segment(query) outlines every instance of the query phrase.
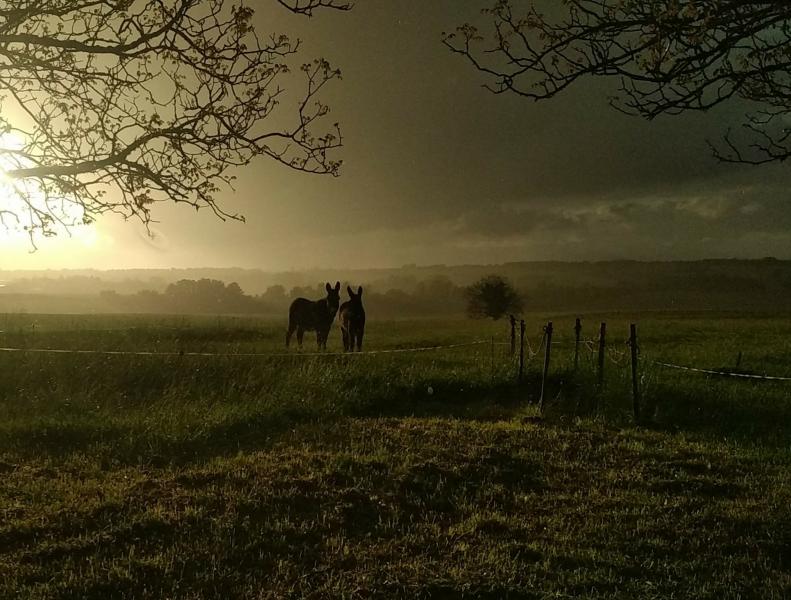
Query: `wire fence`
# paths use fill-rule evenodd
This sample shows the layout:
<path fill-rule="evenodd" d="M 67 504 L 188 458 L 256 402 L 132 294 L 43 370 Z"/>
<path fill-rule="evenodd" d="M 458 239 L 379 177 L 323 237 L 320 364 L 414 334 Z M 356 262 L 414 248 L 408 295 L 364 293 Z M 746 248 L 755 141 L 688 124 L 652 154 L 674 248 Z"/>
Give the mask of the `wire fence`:
<path fill-rule="evenodd" d="M 427 352 L 491 344 L 489 340 L 476 340 L 468 342 L 452 344 L 419 347 L 384 349 L 355 352 L 301 352 L 303 351 L 269 353 L 243 352 L 225 353 L 219 352 L 169 351 L 143 351 L 76 349 L 33 348 L 7 347 L 0 347 L 0 352 L 17 353 L 73 354 L 128 356 L 158 356 L 162 357 L 183 356 L 214 357 L 249 357 L 272 358 L 295 357 L 332 357 L 345 356 L 349 357 L 388 354 Z"/>
<path fill-rule="evenodd" d="M 641 356 L 641 361 L 646 363 L 664 368 L 711 375 L 757 380 L 778 381 L 791 381 L 791 377 L 784 376 L 749 374 L 676 364 L 647 358 L 638 351 Z M 631 341 L 627 340 L 616 343 L 617 346 L 626 346 L 628 349 L 621 350 L 611 344 L 605 347 L 605 357 L 613 364 L 620 367 L 628 365 L 630 358 L 630 353 L 628 347 Z M 580 347 L 585 349 L 592 355 L 596 355 L 598 351 L 599 339 L 579 339 Z"/>
<path fill-rule="evenodd" d="M 163 351 L 153 350 L 116 350 L 7 346 L 0 347 L 0 353 L 127 356 L 172 357 L 282 358 L 335 357 L 357 357 L 402 354 L 413 354 L 491 345 L 492 369 L 494 364 L 495 347 L 510 347 L 510 360 L 518 360 L 518 380 L 522 379 L 525 366 L 542 353 L 546 355 L 548 348 L 547 326 L 543 328 L 543 335 L 538 339 L 532 339 L 524 332 L 524 321 L 521 321 L 521 336 L 517 339 L 513 328 L 510 342 L 497 340 L 494 336 L 490 339 L 476 339 L 462 342 L 399 348 L 376 349 L 357 352 L 312 351 L 268 352 L 227 352 L 172 350 Z M 590 355 L 599 359 L 599 382 L 603 381 L 601 373 L 605 361 L 621 369 L 627 368 L 630 363 L 636 362 L 638 354 L 641 367 L 648 365 L 670 370 L 754 381 L 791 382 L 790 376 L 747 373 L 674 363 L 642 356 L 635 339 L 605 343 L 605 338 L 581 338 L 578 330 L 576 339 L 551 339 L 551 347 L 574 348 L 575 358 L 574 368 L 577 369 L 577 357 L 580 350 L 587 351 Z M 131 327 L 126 330 L 145 330 L 149 328 Z M 636 367 L 633 367 L 632 377 L 637 378 Z M 635 345 L 635 353 L 630 347 L 631 343 Z M 517 322 L 512 319 L 512 328 Z M 546 363 L 545 372 L 550 367 Z M 81 333 L 88 330 L 75 330 Z"/>
<path fill-rule="evenodd" d="M 655 365 L 666 368 L 726 377 L 741 378 L 755 380 L 780 381 L 791 381 L 791 377 L 739 373 L 730 371 L 720 371 L 709 369 L 693 367 L 668 363 L 660 361 L 650 360 L 649 363 Z"/>

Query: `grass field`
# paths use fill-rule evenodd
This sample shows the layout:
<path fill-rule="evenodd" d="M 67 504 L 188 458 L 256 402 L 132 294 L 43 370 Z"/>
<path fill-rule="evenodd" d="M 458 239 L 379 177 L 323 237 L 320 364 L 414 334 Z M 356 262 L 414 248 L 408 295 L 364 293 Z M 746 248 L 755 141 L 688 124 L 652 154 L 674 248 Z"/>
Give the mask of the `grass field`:
<path fill-rule="evenodd" d="M 283 353 L 283 324 L 246 318 L 8 315 L 0 318 L 1 347 L 163 352 L 171 355 L 0 353 L 0 598 L 396 598 L 791 598 L 791 382 L 751 382 L 662 369 L 650 361 L 791 377 L 791 317 L 671 314 L 584 316 L 584 337 L 595 338 L 600 320 L 607 320 L 610 341 L 604 390 L 595 387 L 595 356 L 584 348 L 579 373 L 572 373 L 572 316 L 533 315 L 527 322 L 531 347 L 538 346 L 542 322 L 552 317 L 556 333 L 545 419 L 536 419 L 541 355 L 530 360 L 525 381 L 518 386 L 503 324 L 467 321 L 370 322 L 366 335 L 367 350 L 386 350 L 483 340 L 482 344 L 436 351 L 356 356 L 181 356 L 177 353 Z M 625 344 L 630 320 L 639 324 L 643 410 L 650 419 L 637 428 L 632 422 L 629 370 Z M 331 332 L 330 347 L 340 350 L 338 331 Z"/>

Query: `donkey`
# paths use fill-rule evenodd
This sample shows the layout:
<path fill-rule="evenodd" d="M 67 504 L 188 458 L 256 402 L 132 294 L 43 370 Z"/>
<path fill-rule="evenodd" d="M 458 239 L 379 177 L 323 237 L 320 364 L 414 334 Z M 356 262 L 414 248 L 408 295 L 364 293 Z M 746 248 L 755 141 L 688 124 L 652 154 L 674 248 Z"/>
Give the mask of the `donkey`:
<path fill-rule="evenodd" d="M 302 348 L 303 335 L 305 331 L 316 331 L 317 342 L 319 349 L 326 349 L 327 338 L 333 321 L 338 310 L 340 298 L 339 296 L 340 282 L 336 282 L 335 288 L 331 287 L 329 283 L 326 284 L 327 297 L 317 301 L 313 301 L 303 298 L 296 298 L 289 307 L 289 322 L 286 337 L 286 349 L 289 346 L 292 334 L 296 331 L 298 346 Z"/>
<path fill-rule="evenodd" d="M 339 322 L 345 351 L 354 351 L 355 345 L 358 352 L 361 351 L 365 324 L 365 312 L 361 300 L 363 289 L 360 285 L 356 294 L 352 291 L 351 287 L 347 286 L 347 290 L 350 300 L 341 304 L 339 312 Z"/>

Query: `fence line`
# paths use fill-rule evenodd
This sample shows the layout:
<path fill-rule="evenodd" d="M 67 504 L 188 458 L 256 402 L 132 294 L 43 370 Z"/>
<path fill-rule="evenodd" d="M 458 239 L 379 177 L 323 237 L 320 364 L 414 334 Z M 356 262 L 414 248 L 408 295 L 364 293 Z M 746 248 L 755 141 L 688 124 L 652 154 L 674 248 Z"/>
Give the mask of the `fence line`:
<path fill-rule="evenodd" d="M 649 363 L 663 367 L 673 369 L 695 372 L 714 375 L 750 379 L 780 381 L 791 381 L 791 377 L 747 374 L 698 368 L 650 360 Z"/>
<path fill-rule="evenodd" d="M 790 382 L 791 377 L 779 376 L 746 374 L 714 370 L 675 364 L 652 360 L 647 360 L 648 363 L 665 368 L 728 377 L 757 380 Z M 624 366 L 627 361 L 627 351 L 617 350 L 611 346 L 607 348 L 606 357 L 609 361 L 618 366 Z M 582 338 L 580 340 L 581 347 L 585 348 L 592 354 L 597 353 L 596 346 L 598 339 Z"/>
<path fill-rule="evenodd" d="M 223 353 L 201 352 L 169 351 L 162 352 L 156 351 L 132 351 L 83 349 L 79 350 L 67 349 L 33 348 L 0 347 L 0 352 L 19 353 L 81 354 L 133 356 L 190 356 L 213 357 L 300 357 L 333 356 L 349 356 L 423 352 L 472 346 L 492 343 L 486 340 L 477 340 L 472 342 L 444 345 L 410 348 L 403 348 L 376 350 L 361 352 L 305 352 L 263 353 Z"/>
<path fill-rule="evenodd" d="M 648 360 L 649 363 L 666 368 L 721 376 L 742 378 L 747 379 L 777 381 L 791 381 L 791 377 L 760 375 L 738 373 L 693 367 L 652 360 Z M 609 347 L 607 354 L 611 362 L 619 366 L 623 366 L 626 361 L 626 351 L 619 351 Z M 595 352 L 594 344 L 594 340 L 587 339 L 583 340 L 586 347 L 593 353 Z"/>
<path fill-rule="evenodd" d="M 270 358 L 334 356 L 368 356 L 384 354 L 415 353 L 451 349 L 481 345 L 510 345 L 510 342 L 494 342 L 490 340 L 474 340 L 474 341 L 452 344 L 419 347 L 372 350 L 361 352 L 286 352 L 266 353 L 244 352 L 237 353 L 219 352 L 171 351 L 141 351 L 78 349 L 0 347 L 0 352 L 11 353 L 67 354 L 126 356 L 148 356 L 171 357 L 183 356 L 200 357 L 247 357 Z M 665 368 L 705 374 L 746 379 L 791 382 L 791 377 L 747 374 L 713 370 L 652 360 L 647 363 Z M 606 356 L 610 361 L 619 366 L 624 366 L 626 359 L 626 352 L 611 347 L 607 349 Z M 546 333 L 535 348 L 531 344 L 529 338 L 525 336 L 528 361 L 538 355 L 544 347 L 546 340 Z M 580 340 L 582 346 L 586 348 L 592 353 L 596 353 L 595 340 L 589 338 Z M 559 344 L 553 341 L 553 345 Z"/>
<path fill-rule="evenodd" d="M 607 348 L 606 352 L 606 356 L 610 361 L 612 363 L 618 366 L 624 366 L 629 358 L 628 350 L 621 351 L 617 349 L 611 345 Z M 628 347 L 628 341 L 624 344 Z"/>
<path fill-rule="evenodd" d="M 545 343 L 546 337 L 546 332 L 544 334 L 535 350 L 533 348 L 530 343 L 529 338 L 525 335 L 525 341 L 527 345 L 528 355 L 528 360 L 530 360 L 540 353 L 542 348 L 543 348 Z"/>

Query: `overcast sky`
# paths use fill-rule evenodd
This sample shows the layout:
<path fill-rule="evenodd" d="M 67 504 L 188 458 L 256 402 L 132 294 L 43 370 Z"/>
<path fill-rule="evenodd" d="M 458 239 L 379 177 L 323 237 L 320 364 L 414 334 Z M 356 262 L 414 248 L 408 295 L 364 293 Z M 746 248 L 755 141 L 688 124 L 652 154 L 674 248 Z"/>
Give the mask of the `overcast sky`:
<path fill-rule="evenodd" d="M 791 259 L 791 205 L 788 166 L 740 167 L 718 164 L 709 153 L 705 139 L 719 137 L 736 107 L 702 115 L 662 118 L 650 123 L 622 115 L 607 107 L 607 82 L 590 81 L 549 102 L 536 104 L 513 97 L 491 95 L 481 88 L 482 78 L 441 44 L 441 33 L 476 16 L 483 0 L 359 0 L 351 13 L 319 12 L 310 21 L 261 4 L 256 19 L 260 33 L 284 30 L 304 38 L 304 59 L 322 54 L 342 69 L 344 76 L 327 95 L 345 138 L 343 174 L 337 179 L 299 174 L 262 158 L 238 173 L 237 191 L 222 195 L 225 208 L 245 214 L 248 223 L 220 222 L 212 214 L 165 206 L 156 209 L 155 239 L 149 240 L 138 225 L 108 217 L 90 230 L 43 244 L 36 254 L 18 240 L 3 239 L 1 268 L 242 266 L 276 270 L 311 267 L 357 267 L 447 263 L 488 263 L 523 260 L 676 259 L 773 256 Z"/>

